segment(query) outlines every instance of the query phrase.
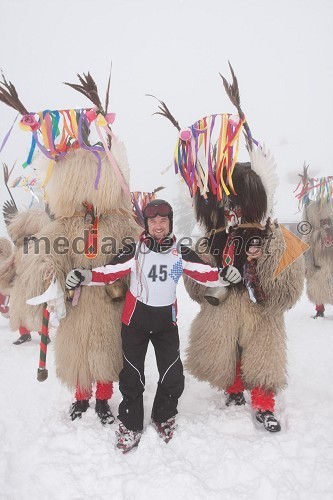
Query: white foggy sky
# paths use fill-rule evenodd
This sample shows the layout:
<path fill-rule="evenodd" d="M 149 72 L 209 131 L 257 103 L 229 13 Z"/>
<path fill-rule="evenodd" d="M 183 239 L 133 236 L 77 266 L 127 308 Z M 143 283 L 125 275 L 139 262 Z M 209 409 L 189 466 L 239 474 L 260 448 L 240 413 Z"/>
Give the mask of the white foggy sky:
<path fill-rule="evenodd" d="M 163 117 L 151 115 L 158 109 L 155 101 L 144 94 L 151 93 L 164 100 L 183 128 L 210 113 L 235 112 L 224 91 L 219 71 L 230 80 L 228 60 L 232 63 L 239 82 L 242 106 L 254 137 L 269 147 L 276 158 L 280 180 L 275 215 L 282 221 L 295 220 L 299 217 L 293 191 L 304 161 L 310 164 L 310 175 L 332 175 L 333 56 L 333 0 L 171 0 L 165 1 L 141 0 L 67 0 L 0 0 L 0 67 L 16 87 L 23 103 L 29 110 L 56 109 L 88 106 L 88 101 L 73 90 L 63 85 L 63 81 L 76 82 L 76 73 L 91 71 L 104 97 L 111 59 L 113 65 L 110 104 L 110 110 L 118 114 L 112 129 L 126 144 L 131 170 L 131 189 L 150 191 L 163 183 L 167 188 L 163 197 L 170 197 L 178 179 L 171 168 L 165 175 L 160 174 L 172 160 L 177 132 Z M 23 173 L 20 164 L 25 160 L 31 137 L 16 129 L 1 155 L 0 160 L 12 164 L 16 159 L 15 175 Z M 0 103 L 0 142 L 17 114 Z M 9 197 L 1 184 L 1 204 Z M 12 192 L 18 202 L 22 194 L 17 188 Z M 238 160 L 247 161 L 247 153 L 243 149 Z"/>

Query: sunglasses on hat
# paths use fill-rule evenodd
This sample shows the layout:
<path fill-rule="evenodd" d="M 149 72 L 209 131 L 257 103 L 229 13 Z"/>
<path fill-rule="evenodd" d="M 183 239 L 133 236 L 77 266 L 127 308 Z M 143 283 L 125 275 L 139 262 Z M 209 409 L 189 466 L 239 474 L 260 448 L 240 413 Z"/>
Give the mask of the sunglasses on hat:
<path fill-rule="evenodd" d="M 172 211 L 171 207 L 167 204 L 160 204 L 158 205 L 152 205 L 146 206 L 143 212 L 144 217 L 149 218 L 153 218 L 157 216 L 166 217 L 164 216 L 169 216 L 172 212 Z"/>

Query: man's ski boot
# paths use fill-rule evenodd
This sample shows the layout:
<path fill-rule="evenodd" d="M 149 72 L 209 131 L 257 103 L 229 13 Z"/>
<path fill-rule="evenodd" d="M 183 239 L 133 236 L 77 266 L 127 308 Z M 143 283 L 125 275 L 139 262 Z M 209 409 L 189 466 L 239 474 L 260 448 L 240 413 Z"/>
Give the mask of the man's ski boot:
<path fill-rule="evenodd" d="M 157 432 L 159 436 L 160 437 L 167 443 L 172 439 L 174 431 L 176 430 L 178 426 L 175 422 L 175 417 L 171 417 L 165 422 L 160 423 L 153 420 L 152 419 L 152 423 Z"/>
<path fill-rule="evenodd" d="M 267 410 L 265 411 L 261 410 L 257 410 L 255 414 L 255 417 L 258 422 L 262 424 L 267 431 L 272 432 L 278 432 L 281 430 L 281 426 L 279 422 L 271 411 Z"/>
<path fill-rule="evenodd" d="M 135 447 L 138 446 L 142 433 L 141 431 L 133 431 L 126 428 L 120 421 L 119 428 L 116 432 L 117 442 L 116 447 L 124 454 L 128 452 Z"/>
<path fill-rule="evenodd" d="M 95 411 L 97 414 L 102 424 L 103 425 L 107 424 L 111 424 L 114 422 L 115 418 L 112 413 L 109 405 L 107 400 L 101 399 L 96 399 Z"/>
<path fill-rule="evenodd" d="M 72 404 L 70 410 L 70 416 L 72 421 L 73 421 L 78 418 L 82 418 L 82 414 L 88 410 L 89 406 L 89 400 L 78 400 L 73 403 Z"/>
<path fill-rule="evenodd" d="M 226 393 L 227 397 L 225 402 L 226 406 L 238 406 L 245 405 L 246 402 L 244 396 L 243 392 L 239 392 L 235 393 Z"/>
<path fill-rule="evenodd" d="M 14 342 L 12 343 L 15 345 L 20 345 L 26 342 L 32 341 L 31 340 L 31 334 L 29 333 L 25 333 L 27 334 L 20 335 L 20 337 Z"/>

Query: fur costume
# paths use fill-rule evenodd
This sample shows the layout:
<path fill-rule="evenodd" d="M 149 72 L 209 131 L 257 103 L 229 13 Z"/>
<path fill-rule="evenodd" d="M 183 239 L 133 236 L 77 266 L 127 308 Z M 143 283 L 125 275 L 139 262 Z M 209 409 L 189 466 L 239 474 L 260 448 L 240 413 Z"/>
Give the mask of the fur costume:
<path fill-rule="evenodd" d="M 64 279 L 70 270 L 77 267 L 91 268 L 107 264 L 125 243 L 124 238 L 136 238 L 140 230 L 133 218 L 130 195 L 127 185 L 129 181 L 129 170 L 125 147 L 112 132 L 109 126 L 114 120 L 115 114 L 107 113 L 108 91 L 104 110 L 99 98 L 96 84 L 89 73 L 82 78 L 78 75 L 81 85 L 67 84 L 82 93 L 94 103 L 94 109 L 44 111 L 39 113 L 29 113 L 19 100 L 14 86 L 3 77 L 0 88 L 2 101 L 13 107 L 23 115 L 20 126 L 32 132 L 33 142 L 26 164 L 31 161 L 36 144 L 49 160 L 43 171 L 42 161 L 35 166 L 39 178 L 44 180 L 46 201 L 54 220 L 35 235 L 28 247 L 28 251 L 20 263 L 21 302 L 35 297 L 42 302 L 40 306 L 29 306 L 32 315 L 43 308 L 43 292 L 49 289 L 50 279 L 56 278 L 58 292 L 65 292 Z M 92 383 L 97 382 L 96 398 L 107 401 L 112 393 L 112 381 L 118 380 L 118 375 L 122 365 L 120 330 L 122 305 L 112 299 L 109 294 L 116 289 L 117 283 L 110 287 L 97 288 L 85 287 L 72 301 L 66 300 L 65 308 L 56 306 L 60 319 L 55 342 L 55 357 L 57 374 L 62 382 L 71 389 L 76 388 L 76 400 L 90 399 Z M 93 144 L 90 138 L 93 125 L 100 139 Z M 71 413 L 72 420 L 78 416 Z M 62 293 L 54 299 L 61 299 Z"/>
<path fill-rule="evenodd" d="M 7 224 L 7 230 L 14 244 L 14 248 L 7 239 L 7 247 L 12 246 L 11 253 L 0 264 L 0 288 L 3 293 L 11 296 L 10 305 L 10 326 L 13 331 L 19 330 L 25 333 L 32 331 L 40 331 L 42 320 L 42 306 L 33 309 L 26 304 L 27 295 L 22 280 L 25 273 L 25 258 L 24 243 L 37 232 L 41 231 L 43 227 L 50 223 L 51 220 L 48 214 L 44 211 L 36 209 L 31 209 L 23 212 L 18 212 L 11 218 L 6 220 Z"/>
<path fill-rule="evenodd" d="M 308 207 L 304 209 L 302 221 L 307 220 L 311 225 L 312 230 L 309 234 L 304 236 L 304 241 L 310 245 L 310 250 L 305 254 L 306 264 L 306 288 L 308 297 L 311 302 L 315 304 L 333 304 L 333 211 L 332 202 L 322 203 L 314 201 Z"/>
<path fill-rule="evenodd" d="M 286 336 L 283 314 L 296 303 L 303 289 L 304 261 L 300 258 L 275 275 L 286 247 L 285 240 L 280 227 L 270 221 L 273 204 L 273 196 L 277 183 L 276 166 L 269 152 L 254 141 L 240 105 L 240 98 L 237 80 L 229 63 L 233 81 L 231 86 L 221 74 L 227 95 L 238 110 L 238 116 L 227 114 L 204 117 L 186 129 L 181 129 L 165 104 L 160 100 L 159 113 L 168 118 L 179 131 L 179 137 L 175 152 L 175 167 L 181 174 L 193 196 L 197 220 L 204 225 L 206 240 L 203 244 L 208 261 L 222 268 L 232 265 L 238 268 L 243 277 L 243 282 L 223 290 L 223 297 L 218 289 L 215 297 L 207 294 L 204 287 L 184 277 L 185 286 L 192 299 L 201 304 L 201 309 L 191 326 L 185 366 L 199 380 L 207 381 L 213 386 L 230 394 L 242 393 L 243 389 L 250 389 L 253 407 L 264 412 L 274 412 L 274 393 L 286 386 Z M 248 163 L 236 163 L 239 135 L 242 129 L 245 133 L 250 159 Z M 276 425 L 273 431 L 281 429 L 274 416 Z"/>
<path fill-rule="evenodd" d="M 298 196 L 300 202 L 304 205 L 302 217 L 302 221 L 307 221 L 310 225 L 310 231 L 303 236 L 303 240 L 310 246 L 309 251 L 305 254 L 306 271 L 305 269 L 307 295 L 310 301 L 315 304 L 317 313 L 315 317 L 324 316 L 325 304 L 333 304 L 333 177 L 315 179 L 307 177 L 307 169 L 305 166 L 302 178 L 303 182 L 303 186 Z"/>
<path fill-rule="evenodd" d="M 5 285 L 5 289 L 1 289 L 1 279 L 0 282 L 0 311 L 3 316 L 7 318 L 9 317 L 9 297 L 10 289 Z M 0 240 L 0 270 L 3 262 L 7 260 L 12 254 L 12 245 L 8 239 L 1 237 Z"/>
<path fill-rule="evenodd" d="M 4 295 L 9 295 L 11 288 L 11 279 L 3 279 L 4 272 L 8 273 L 8 268 L 10 263 L 12 263 L 13 257 L 13 246 L 7 238 L 1 237 L 0 240 L 0 292 Z"/>
<path fill-rule="evenodd" d="M 231 287 L 226 299 L 216 307 L 211 305 L 204 300 L 205 288 L 185 278 L 185 286 L 192 299 L 201 304 L 201 310 L 192 322 L 185 366 L 199 380 L 208 381 L 212 386 L 226 390 L 234 383 L 237 363 L 241 359 L 242 380 L 246 389 L 263 388 L 267 391 L 277 391 L 286 386 L 286 336 L 283 313 L 292 307 L 300 297 L 303 286 L 303 262 L 300 258 L 274 278 L 274 273 L 280 261 L 285 248 L 283 236 L 279 227 L 273 224 L 270 228 L 269 250 L 264 246 L 262 255 L 257 262 L 257 273 L 261 287 L 266 297 L 263 303 L 255 303 L 251 301 L 248 291 L 243 284 Z M 221 266 L 218 256 L 209 255 L 210 260 Z"/>
<path fill-rule="evenodd" d="M 51 213 L 55 215 L 55 220 L 36 237 L 48 238 L 51 248 L 55 248 L 56 238 L 67 238 L 69 251 L 59 255 L 54 250 L 48 255 L 44 253 L 43 242 L 40 246 L 41 252 L 36 252 L 33 241 L 26 262 L 26 284 L 31 297 L 39 294 L 39 287 L 44 284 L 42 277 L 54 272 L 63 289 L 65 276 L 71 269 L 79 267 L 90 268 L 104 265 L 109 262 L 122 246 L 122 239 L 126 237 L 136 237 L 138 233 L 137 227 L 132 218 L 130 200 L 124 196 L 106 155 L 102 156 L 102 165 L 100 182 L 97 191 L 93 187 L 94 179 L 96 174 L 97 162 L 91 152 L 79 149 L 70 153 L 58 162 L 45 189 Z M 66 303 L 67 314 L 60 322 L 57 332 L 55 346 L 57 373 L 62 382 L 73 389 L 77 384 L 81 390 L 90 388 L 92 382 L 98 381 L 107 382 L 111 380 L 117 381 L 122 362 L 120 333 L 122 304 L 113 302 L 109 296 L 106 287 L 83 287 L 77 305 L 73 307 L 70 301 Z M 98 237 L 100 250 L 96 258 L 87 258 L 84 252 L 83 243 L 84 232 L 89 230 L 90 223 L 85 221 L 83 201 L 93 205 L 95 212 L 99 214 Z M 114 138 L 112 149 L 115 156 L 124 154 L 124 146 Z M 75 253 L 73 241 L 78 238 L 82 240 Z M 30 279 L 32 273 L 40 276 L 39 281 Z M 126 158 L 122 157 L 122 167 L 127 168 Z M 103 250 L 103 240 L 106 246 Z"/>
<path fill-rule="evenodd" d="M 197 379 L 206 381 L 230 395 L 240 393 L 245 389 L 251 390 L 252 405 L 256 410 L 274 412 L 274 394 L 285 387 L 287 374 L 286 337 L 283 314 L 295 304 L 303 291 L 304 261 L 299 258 L 274 276 L 287 246 L 280 227 L 269 222 L 273 204 L 272 195 L 277 184 L 274 161 L 268 152 L 253 144 L 248 136 L 248 141 L 251 163 L 236 163 L 232 176 L 233 188 L 228 196 L 220 203 L 210 192 L 205 200 L 198 193 L 195 197 L 195 208 L 198 221 L 204 224 L 208 236 L 210 258 L 219 266 L 235 265 L 243 274 L 243 282 L 230 288 L 224 298 L 216 307 L 203 300 L 205 291 L 185 278 L 185 286 L 191 297 L 201 304 L 201 310 L 192 322 L 185 366 Z M 250 252 L 255 248 L 260 250 L 257 257 Z M 276 420 L 278 431 L 280 426 Z"/>

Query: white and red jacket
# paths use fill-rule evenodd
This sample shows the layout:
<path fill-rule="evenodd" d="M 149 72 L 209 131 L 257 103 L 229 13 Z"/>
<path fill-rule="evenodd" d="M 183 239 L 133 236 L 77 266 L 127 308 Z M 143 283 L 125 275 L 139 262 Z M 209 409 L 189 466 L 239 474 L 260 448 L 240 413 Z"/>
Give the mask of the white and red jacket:
<path fill-rule="evenodd" d="M 176 288 L 179 280 L 183 273 L 198 282 L 210 287 L 225 286 L 219 279 L 219 269 L 203 262 L 197 254 L 188 247 L 176 243 L 175 238 L 169 238 L 160 243 L 148 236 L 144 236 L 135 244 L 129 244 L 107 265 L 92 269 L 92 278 L 89 285 L 109 284 L 120 278 L 130 275 L 130 289 L 126 295 L 122 321 L 128 325 L 138 301 L 148 306 L 155 307 L 176 306 Z"/>

